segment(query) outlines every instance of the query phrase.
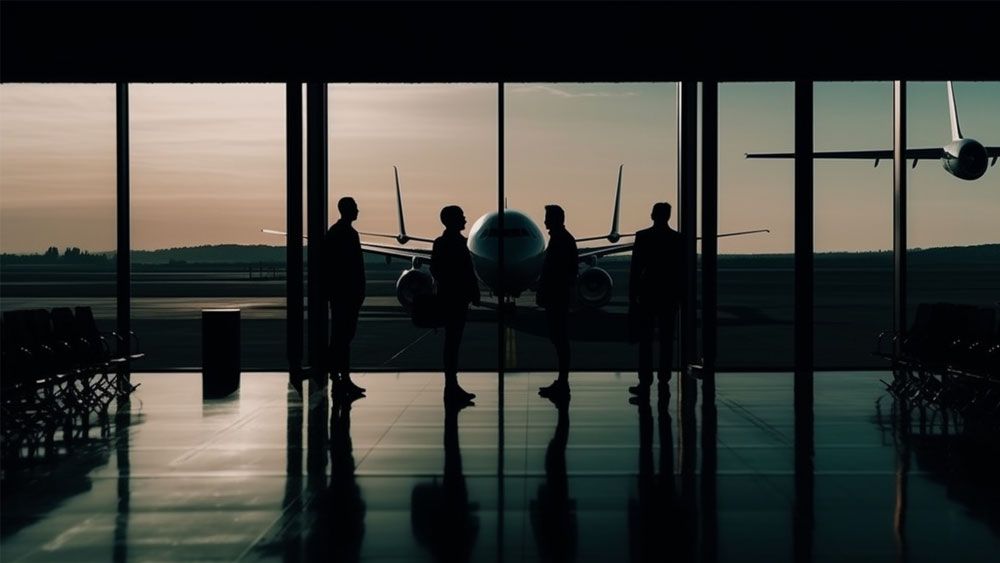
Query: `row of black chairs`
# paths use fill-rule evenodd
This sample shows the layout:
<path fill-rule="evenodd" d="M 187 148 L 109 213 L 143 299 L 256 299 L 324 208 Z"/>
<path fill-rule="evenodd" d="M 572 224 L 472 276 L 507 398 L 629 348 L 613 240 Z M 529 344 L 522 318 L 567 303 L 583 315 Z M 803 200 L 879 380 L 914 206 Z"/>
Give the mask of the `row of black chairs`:
<path fill-rule="evenodd" d="M 901 335 L 884 331 L 879 337 L 875 354 L 892 361 L 894 377 L 887 385 L 888 391 L 898 398 L 925 403 L 940 409 L 945 409 L 992 424 L 1000 423 L 1000 327 L 997 322 L 997 311 L 993 308 L 947 303 L 925 303 L 919 305 L 912 325 L 908 332 Z"/>
<path fill-rule="evenodd" d="M 90 307 L 80 306 L 75 308 L 31 309 L 4 311 L 0 323 L 0 437 L 5 452 L 37 447 L 42 442 L 51 441 L 54 434 L 62 429 L 72 429 L 77 419 L 85 426 L 93 415 L 106 416 L 111 403 L 117 399 L 125 398 L 135 390 L 127 378 L 131 363 L 143 357 L 136 334 L 103 333 L 99 328 Z"/>

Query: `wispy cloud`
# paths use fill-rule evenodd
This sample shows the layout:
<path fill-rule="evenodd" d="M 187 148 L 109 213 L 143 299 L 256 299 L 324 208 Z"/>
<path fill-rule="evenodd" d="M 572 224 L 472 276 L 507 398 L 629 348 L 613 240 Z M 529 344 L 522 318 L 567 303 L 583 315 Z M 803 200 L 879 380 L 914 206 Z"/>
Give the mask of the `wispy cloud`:
<path fill-rule="evenodd" d="M 512 88 L 512 93 L 542 93 L 564 98 L 599 98 L 622 97 L 632 97 L 638 95 L 633 91 L 613 92 L 607 91 L 572 91 L 562 88 L 539 84 L 532 85 L 523 85 Z"/>

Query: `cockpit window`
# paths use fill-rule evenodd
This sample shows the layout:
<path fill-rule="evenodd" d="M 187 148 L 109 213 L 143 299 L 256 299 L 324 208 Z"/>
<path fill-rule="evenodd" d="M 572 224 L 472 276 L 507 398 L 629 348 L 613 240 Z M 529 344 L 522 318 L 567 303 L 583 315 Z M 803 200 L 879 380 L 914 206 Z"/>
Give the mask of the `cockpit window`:
<path fill-rule="evenodd" d="M 522 228 L 507 228 L 503 229 L 503 238 L 514 238 L 529 237 L 528 229 Z M 494 228 L 489 228 L 480 238 L 497 238 L 500 229 Z"/>

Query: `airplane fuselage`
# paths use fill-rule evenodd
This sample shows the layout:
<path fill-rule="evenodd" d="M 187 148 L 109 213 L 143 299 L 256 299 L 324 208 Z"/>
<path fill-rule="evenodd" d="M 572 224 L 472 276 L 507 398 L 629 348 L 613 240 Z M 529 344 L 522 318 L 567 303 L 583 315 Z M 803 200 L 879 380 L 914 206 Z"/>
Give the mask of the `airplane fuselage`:
<path fill-rule="evenodd" d="M 493 295 L 504 297 L 515 297 L 532 288 L 540 275 L 545 253 L 545 241 L 539 227 L 524 213 L 509 209 L 503 211 L 503 267 L 501 272 L 500 248 L 499 213 L 491 212 L 483 215 L 475 222 L 469 232 L 467 243 L 477 277 Z M 413 258 L 412 267 L 402 272 L 396 283 L 397 298 L 402 306 L 409 310 L 417 294 L 434 292 L 436 284 L 428 270 L 422 266 L 429 263 L 426 257 Z M 610 284 L 605 291 L 610 292 Z"/>
<path fill-rule="evenodd" d="M 545 252 L 545 240 L 539 227 L 526 215 L 519 211 L 507 209 L 503 211 L 503 266 L 502 295 L 516 296 L 533 286 L 540 274 Z M 468 246 L 478 278 L 495 294 L 501 294 L 501 280 L 499 263 L 500 217 L 499 212 L 490 212 L 480 217 L 473 225 L 469 232 Z"/>

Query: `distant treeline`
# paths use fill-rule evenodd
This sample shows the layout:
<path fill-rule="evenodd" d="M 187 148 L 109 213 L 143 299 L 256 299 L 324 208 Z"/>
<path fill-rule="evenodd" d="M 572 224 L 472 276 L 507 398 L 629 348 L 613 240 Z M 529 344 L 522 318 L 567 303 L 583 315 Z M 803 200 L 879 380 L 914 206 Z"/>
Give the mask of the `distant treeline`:
<path fill-rule="evenodd" d="M 138 250 L 131 253 L 133 265 L 141 269 L 145 266 L 155 268 L 190 268 L 200 269 L 213 265 L 223 265 L 231 268 L 241 266 L 284 268 L 285 264 L 285 246 L 227 244 L 161 249 L 152 251 Z M 908 253 L 910 267 L 935 268 L 985 266 L 1000 267 L 1000 243 L 972 246 L 911 249 Z M 115 264 L 114 252 L 89 253 L 78 248 L 67 248 L 61 255 L 56 247 L 51 247 L 43 254 L 1 254 L 0 261 L 3 265 L 47 265 L 94 269 L 113 268 Z M 816 253 L 815 258 L 816 267 L 857 268 L 873 269 L 892 268 L 892 251 L 870 251 L 866 252 L 838 252 Z M 728 268 L 793 268 L 795 257 L 791 254 L 736 254 L 719 256 L 720 266 Z M 365 261 L 373 264 L 386 262 L 384 257 L 366 254 Z M 627 255 L 601 259 L 610 262 L 628 260 Z M 393 262 L 406 262 L 399 259 Z"/>
<path fill-rule="evenodd" d="M 113 265 L 114 261 L 113 256 L 106 253 L 91 254 L 76 247 L 68 247 L 61 255 L 57 247 L 51 246 L 44 254 L 0 254 L 0 262 L 6 265 L 13 264 L 50 264 L 73 265 L 109 265 Z"/>

